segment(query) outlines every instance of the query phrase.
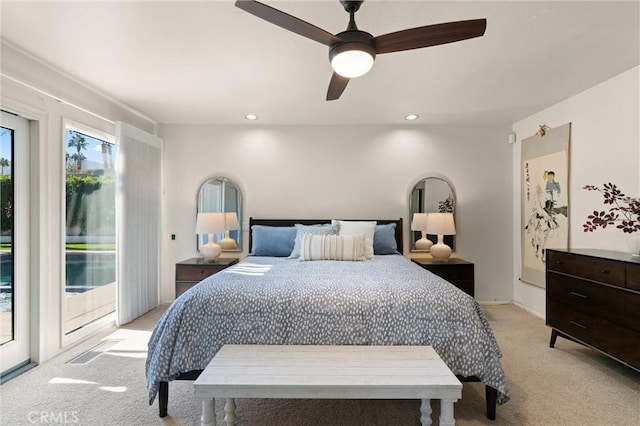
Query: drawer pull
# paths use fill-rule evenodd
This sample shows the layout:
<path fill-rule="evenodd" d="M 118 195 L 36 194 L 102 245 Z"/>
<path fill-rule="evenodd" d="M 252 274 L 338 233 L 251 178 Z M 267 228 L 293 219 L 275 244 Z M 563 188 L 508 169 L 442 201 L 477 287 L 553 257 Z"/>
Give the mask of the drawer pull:
<path fill-rule="evenodd" d="M 571 324 L 583 329 L 586 329 L 589 328 L 579 323 L 572 321 L 570 321 Z"/>
<path fill-rule="evenodd" d="M 586 295 L 580 293 L 574 292 L 573 291 L 569 293 L 571 294 L 571 295 L 585 299 L 586 299 L 590 298 Z"/>
<path fill-rule="evenodd" d="M 556 264 L 559 265 L 563 264 L 563 262 L 559 260 L 558 261 L 557 259 Z"/>
<path fill-rule="evenodd" d="M 610 271 L 605 269 L 604 269 L 600 271 L 602 272 L 600 273 L 606 274 L 610 273 Z"/>

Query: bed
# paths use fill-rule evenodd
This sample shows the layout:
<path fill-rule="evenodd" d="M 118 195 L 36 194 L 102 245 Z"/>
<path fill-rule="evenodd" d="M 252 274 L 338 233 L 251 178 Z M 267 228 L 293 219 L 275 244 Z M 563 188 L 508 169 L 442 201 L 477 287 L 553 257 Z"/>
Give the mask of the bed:
<path fill-rule="evenodd" d="M 482 381 L 486 386 L 487 416 L 495 420 L 495 405 L 505 403 L 509 398 L 497 343 L 480 305 L 471 297 L 443 279 L 416 265 L 402 256 L 402 220 L 376 220 L 375 242 L 384 241 L 369 259 L 361 261 L 343 261 L 329 260 L 299 261 L 311 251 L 303 249 L 299 257 L 250 255 L 236 265 L 207 278 L 177 298 L 159 320 L 149 341 L 146 374 L 150 405 L 158 395 L 160 416 L 167 416 L 168 383 L 173 380 L 194 380 L 224 344 L 393 345 L 431 345 L 455 374 L 463 381 Z M 265 237 L 276 240 L 286 233 L 287 245 L 292 235 L 303 243 L 325 237 L 312 237 L 307 233 L 312 225 L 329 224 L 329 220 L 270 220 L 250 219 L 250 253 L 272 253 L 265 249 Z M 355 244 L 360 244 L 359 236 L 347 237 Z M 297 240 L 293 252 L 300 248 Z"/>

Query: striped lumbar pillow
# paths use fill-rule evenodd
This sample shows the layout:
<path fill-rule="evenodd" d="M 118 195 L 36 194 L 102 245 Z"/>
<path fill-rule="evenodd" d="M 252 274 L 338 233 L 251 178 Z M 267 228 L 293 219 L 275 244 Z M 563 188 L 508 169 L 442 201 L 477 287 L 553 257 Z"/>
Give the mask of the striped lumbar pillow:
<path fill-rule="evenodd" d="M 319 260 L 358 261 L 366 260 L 365 253 L 365 235 L 317 235 L 304 233 L 300 235 L 300 255 L 299 259 L 302 261 Z"/>

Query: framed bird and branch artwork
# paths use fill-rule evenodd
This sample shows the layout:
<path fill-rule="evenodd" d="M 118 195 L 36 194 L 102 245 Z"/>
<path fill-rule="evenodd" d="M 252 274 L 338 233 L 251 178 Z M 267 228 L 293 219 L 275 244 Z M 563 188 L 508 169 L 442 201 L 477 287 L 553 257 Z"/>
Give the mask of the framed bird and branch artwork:
<path fill-rule="evenodd" d="M 545 288 L 545 274 L 546 250 L 552 248 L 568 248 L 569 236 L 569 154 L 571 135 L 571 122 L 562 126 L 554 128 L 541 124 L 539 131 L 531 137 L 523 139 L 521 153 L 521 180 L 522 184 L 521 217 L 522 266 L 521 280 Z"/>

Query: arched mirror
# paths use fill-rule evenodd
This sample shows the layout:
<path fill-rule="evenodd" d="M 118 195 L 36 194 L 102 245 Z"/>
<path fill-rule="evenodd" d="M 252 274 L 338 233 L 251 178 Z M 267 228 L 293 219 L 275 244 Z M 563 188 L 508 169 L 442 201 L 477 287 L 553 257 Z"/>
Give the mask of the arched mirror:
<path fill-rule="evenodd" d="M 455 223 L 455 213 L 456 199 L 455 192 L 452 185 L 445 178 L 433 176 L 420 179 L 413 188 L 410 194 L 410 214 L 409 219 L 411 224 L 410 243 L 410 251 L 415 252 L 428 252 L 431 243 L 437 243 L 437 235 L 431 235 L 426 232 L 426 218 L 429 213 L 452 213 Z M 450 247 L 452 251 L 455 251 L 455 235 L 444 235 L 444 243 Z M 430 241 L 425 243 L 424 237 Z"/>
<path fill-rule="evenodd" d="M 239 186 L 229 179 L 224 177 L 213 177 L 206 180 L 199 188 L 197 202 L 197 213 L 224 213 L 224 232 L 212 234 L 214 242 L 220 245 L 223 251 L 242 251 L 242 195 Z M 200 249 L 200 245 L 208 243 L 208 235 L 202 235 L 197 237 L 197 249 Z"/>

